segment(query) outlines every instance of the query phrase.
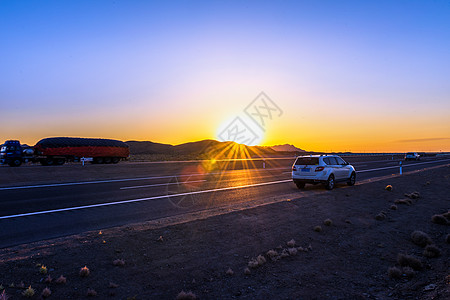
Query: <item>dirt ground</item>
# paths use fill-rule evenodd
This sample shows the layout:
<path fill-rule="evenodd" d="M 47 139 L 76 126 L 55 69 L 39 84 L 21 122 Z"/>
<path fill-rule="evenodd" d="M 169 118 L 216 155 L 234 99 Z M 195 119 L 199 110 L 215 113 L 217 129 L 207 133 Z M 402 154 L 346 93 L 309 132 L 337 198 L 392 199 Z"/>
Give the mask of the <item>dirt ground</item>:
<path fill-rule="evenodd" d="M 52 291 L 49 299 L 175 299 L 181 291 L 190 291 L 200 299 L 450 299 L 449 243 L 450 220 L 439 218 L 445 225 L 432 222 L 432 215 L 447 213 L 450 207 L 450 165 L 347 187 L 342 185 L 332 191 L 306 192 L 303 197 L 289 198 L 285 201 L 173 225 L 148 226 L 144 224 L 111 229 L 6 249 L 0 249 L 0 283 L 10 299 L 25 299 L 22 294 L 29 285 L 36 291 L 33 299 L 40 299 L 42 291 L 47 287 Z M 425 232 L 441 253 L 436 257 L 426 257 L 423 247 L 412 242 L 411 233 L 417 230 Z M 421 261 L 422 266 L 411 263 L 417 270 L 399 265 L 398 254 L 410 255 Z M 89 269 L 89 276 L 80 277 L 80 268 L 85 266 Z M 404 194 L 419 192 L 420 198 L 412 199 Z M 396 200 L 409 200 L 398 204 L 396 210 L 390 208 Z M 62 274 L 66 279 L 65 283 L 55 282 Z M 388 271 L 392 266 L 391 274 L 400 278 L 389 278 Z M 392 192 L 385 189 L 387 185 L 392 185 Z M 328 227 L 325 223 L 326 219 L 332 220 Z M 51 282 L 45 282 L 48 275 L 52 278 Z"/>

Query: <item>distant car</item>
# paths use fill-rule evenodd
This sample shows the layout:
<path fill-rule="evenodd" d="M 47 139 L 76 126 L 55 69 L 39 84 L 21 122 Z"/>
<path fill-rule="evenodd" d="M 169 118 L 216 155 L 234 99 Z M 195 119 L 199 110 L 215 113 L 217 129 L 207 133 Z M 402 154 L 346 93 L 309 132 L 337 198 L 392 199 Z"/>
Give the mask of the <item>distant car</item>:
<path fill-rule="evenodd" d="M 337 155 L 312 155 L 308 156 L 298 156 L 292 167 L 292 177 L 293 181 L 299 189 L 303 189 L 306 183 L 314 184 L 323 183 L 326 189 L 330 190 L 334 188 L 336 182 L 347 182 L 347 184 L 351 186 L 355 184 L 356 180 L 356 172 L 354 167 Z"/>
<path fill-rule="evenodd" d="M 420 155 L 416 152 L 408 152 L 405 156 L 405 160 L 420 160 Z"/>

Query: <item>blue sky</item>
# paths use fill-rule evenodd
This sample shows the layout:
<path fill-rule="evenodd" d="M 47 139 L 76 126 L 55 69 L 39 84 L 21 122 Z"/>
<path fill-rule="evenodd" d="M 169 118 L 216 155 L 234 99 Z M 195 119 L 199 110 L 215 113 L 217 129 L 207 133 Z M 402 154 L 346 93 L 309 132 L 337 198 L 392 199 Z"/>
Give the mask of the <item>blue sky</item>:
<path fill-rule="evenodd" d="M 313 150 L 324 150 L 324 140 L 338 145 L 344 139 L 352 150 L 362 150 L 363 146 L 375 150 L 387 150 L 392 141 L 408 139 L 444 138 L 450 137 L 450 73 L 450 1 L 100 1 L 0 1 L 0 99 L 3 104 L 0 116 L 9 125 L 0 135 L 1 139 L 16 138 L 32 143 L 46 136 L 95 136 L 177 143 L 206 138 L 213 138 L 218 126 L 238 112 L 263 89 L 287 112 L 267 133 L 264 144 L 289 143 Z M 290 129 L 297 126 L 301 128 L 316 127 L 320 137 L 307 132 L 303 135 L 295 135 Z M 332 135 L 329 131 L 330 125 L 340 133 Z M 413 126 L 421 128 L 413 134 L 408 129 Z M 350 124 L 353 129 L 344 134 Z M 319 125 L 317 115 L 323 118 Z M 419 143 L 416 147 L 429 147 Z"/>

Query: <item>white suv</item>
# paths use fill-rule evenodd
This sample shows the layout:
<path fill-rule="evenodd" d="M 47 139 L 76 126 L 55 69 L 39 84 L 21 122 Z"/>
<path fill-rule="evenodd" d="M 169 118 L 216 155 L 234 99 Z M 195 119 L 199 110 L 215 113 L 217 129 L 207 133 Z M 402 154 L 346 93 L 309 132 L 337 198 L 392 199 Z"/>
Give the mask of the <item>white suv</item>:
<path fill-rule="evenodd" d="M 308 183 L 314 184 L 321 183 L 325 184 L 326 189 L 330 190 L 334 188 L 335 182 L 347 182 L 348 185 L 354 185 L 356 180 L 356 172 L 354 167 L 337 155 L 312 155 L 308 156 L 298 156 L 292 168 L 292 179 L 299 189 L 304 188 L 305 184 Z"/>
<path fill-rule="evenodd" d="M 416 152 L 408 152 L 405 156 L 405 160 L 420 160 L 420 155 Z"/>

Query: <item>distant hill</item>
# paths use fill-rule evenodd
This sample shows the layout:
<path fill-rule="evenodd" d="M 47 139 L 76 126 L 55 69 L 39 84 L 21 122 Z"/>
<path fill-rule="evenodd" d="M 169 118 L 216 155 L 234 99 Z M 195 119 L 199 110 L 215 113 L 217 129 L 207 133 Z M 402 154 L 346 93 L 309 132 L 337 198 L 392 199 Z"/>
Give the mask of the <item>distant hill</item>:
<path fill-rule="evenodd" d="M 306 151 L 296 147 L 293 145 L 287 144 L 283 144 L 285 145 L 275 145 L 270 148 L 278 152 L 306 152 Z"/>
<path fill-rule="evenodd" d="M 276 151 L 269 147 L 253 146 L 248 146 L 231 142 L 221 142 L 214 140 L 203 140 L 201 141 L 185 143 L 178 145 L 163 144 L 147 141 L 129 141 L 125 142 L 130 146 L 130 155 L 158 155 L 175 156 L 179 158 L 183 157 L 188 158 L 208 159 L 215 158 L 239 158 L 262 157 L 275 156 L 280 154 Z"/>

